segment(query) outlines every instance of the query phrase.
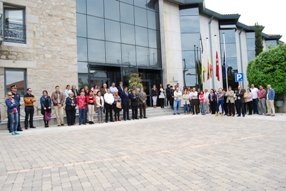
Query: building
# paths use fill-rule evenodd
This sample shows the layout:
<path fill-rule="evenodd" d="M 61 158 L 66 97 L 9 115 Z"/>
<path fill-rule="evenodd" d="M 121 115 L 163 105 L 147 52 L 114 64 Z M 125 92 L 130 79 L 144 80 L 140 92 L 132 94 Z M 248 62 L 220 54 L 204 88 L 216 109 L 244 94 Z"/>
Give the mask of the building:
<path fill-rule="evenodd" d="M 202 88 L 225 88 L 229 85 L 236 86 L 234 74 L 240 72 L 245 74 L 248 62 L 255 58 L 255 38 L 254 27 L 245 25 L 239 22 L 240 15 L 236 14 L 223 15 L 206 8 L 203 0 L 84 0 L 52 0 L 43 2 L 35 0 L 0 0 L 0 83 L 1 87 L 0 102 L 3 103 L 5 95 L 11 84 L 17 84 L 22 95 L 28 87 L 32 88 L 35 95 L 39 98 L 43 89 L 47 89 L 50 93 L 55 85 L 59 85 L 63 90 L 67 84 L 82 86 L 86 83 L 90 85 L 122 81 L 127 85 L 129 73 L 138 72 L 142 79 L 148 95 L 153 84 L 173 84 L 178 83 L 182 86 L 194 86 Z M 281 36 L 263 34 L 265 47 L 278 44 Z M 216 74 L 216 62 L 219 66 L 219 74 Z M 244 79 L 243 86 L 247 86 L 247 79 Z"/>

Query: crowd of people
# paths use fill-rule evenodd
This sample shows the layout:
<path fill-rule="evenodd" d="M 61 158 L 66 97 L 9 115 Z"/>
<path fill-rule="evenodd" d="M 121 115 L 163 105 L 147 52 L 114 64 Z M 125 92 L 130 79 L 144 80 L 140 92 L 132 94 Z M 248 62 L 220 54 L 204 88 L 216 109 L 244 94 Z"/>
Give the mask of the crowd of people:
<path fill-rule="evenodd" d="M 58 85 L 49 97 L 48 90 L 43 90 L 42 95 L 39 101 L 45 127 L 49 127 L 49 122 L 52 117 L 52 108 L 54 110 L 58 126 L 64 126 L 64 110 L 66 115 L 66 121 L 68 126 L 76 125 L 76 112 L 78 111 L 80 125 L 108 122 L 112 122 L 124 120 L 133 120 L 146 118 L 147 95 L 143 88 L 134 88 L 124 87 L 122 82 L 119 82 L 118 86 L 113 82 L 109 88 L 106 83 L 101 86 L 94 85 L 93 87 L 85 86 L 78 90 L 75 86 L 67 85 L 63 92 Z M 274 100 L 275 96 L 275 92 L 269 84 L 266 91 L 261 85 L 258 90 L 254 85 L 245 89 L 238 86 L 235 92 L 230 86 L 227 91 L 220 88 L 218 90 L 210 89 L 201 90 L 194 88 L 181 88 L 178 83 L 175 86 L 167 85 L 166 90 L 161 83 L 159 89 L 154 84 L 150 93 L 153 108 L 158 105 L 162 108 L 170 105 L 174 115 L 181 113 L 181 106 L 185 114 L 191 113 L 195 115 L 200 113 L 204 115 L 209 113 L 219 115 L 236 116 L 242 116 L 255 114 L 275 116 Z M 13 135 L 17 135 L 18 131 L 22 131 L 20 120 L 20 97 L 16 85 L 12 85 L 5 101 L 7 107 L 8 121 L 7 125 L 9 132 Z M 26 93 L 23 98 L 25 114 L 24 129 L 36 128 L 33 123 L 34 109 L 36 98 L 32 93 L 32 89 L 28 88 Z M 130 118 L 129 112 L 130 108 L 132 113 Z M 121 111 L 124 112 L 121 118 Z"/>
<path fill-rule="evenodd" d="M 227 91 L 221 88 L 217 90 L 213 89 L 198 90 L 195 88 L 184 88 L 182 91 L 178 85 L 174 87 L 167 85 L 166 92 L 168 101 L 174 112 L 172 113 L 175 115 L 180 113 L 181 104 L 183 106 L 185 114 L 189 113 L 196 114 L 202 113 L 200 114 L 204 115 L 208 113 L 219 115 L 235 116 L 237 114 L 238 117 L 241 116 L 256 114 L 263 115 L 275 116 L 275 108 L 274 106 L 275 92 L 271 85 L 267 85 L 267 90 L 262 86 L 259 87 L 259 89 L 252 84 L 250 87 L 243 89 L 239 85 L 235 91 L 230 86 Z"/>

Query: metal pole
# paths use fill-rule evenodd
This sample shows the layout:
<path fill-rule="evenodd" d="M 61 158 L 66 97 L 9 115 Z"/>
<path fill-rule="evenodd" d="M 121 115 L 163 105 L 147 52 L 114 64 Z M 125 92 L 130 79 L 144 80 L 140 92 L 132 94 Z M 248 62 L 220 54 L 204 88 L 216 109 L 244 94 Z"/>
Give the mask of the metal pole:
<path fill-rule="evenodd" d="M 241 43 L 242 45 L 241 40 L 241 32 L 243 31 L 240 31 L 239 34 L 239 41 L 240 51 L 240 55 L 241 69 L 241 73 L 245 74 L 244 73 L 243 68 L 243 61 L 242 58 L 243 60 L 242 53 L 242 47 Z M 242 88 L 244 88 L 244 83 L 242 80 L 241 83 Z"/>
<path fill-rule="evenodd" d="M 211 58 L 212 73 L 212 86 L 213 90 L 215 88 L 214 77 L 214 73 L 213 69 L 214 71 L 213 62 L 213 57 L 212 42 L 212 38 L 211 25 L 213 18 L 212 16 L 209 22 L 209 33 L 210 51 L 211 55 L 210 60 Z"/>
<path fill-rule="evenodd" d="M 228 90 L 228 69 L 226 59 L 226 46 L 225 39 L 225 35 L 223 32 L 223 38 L 224 52 L 224 62 L 225 68 L 226 82 L 226 90 Z"/>

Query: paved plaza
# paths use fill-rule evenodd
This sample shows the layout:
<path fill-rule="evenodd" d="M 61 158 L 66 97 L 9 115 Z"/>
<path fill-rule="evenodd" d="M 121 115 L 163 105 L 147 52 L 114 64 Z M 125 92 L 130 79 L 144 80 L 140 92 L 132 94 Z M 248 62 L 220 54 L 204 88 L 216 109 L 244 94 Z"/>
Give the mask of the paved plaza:
<path fill-rule="evenodd" d="M 286 114 L 279 114 L 274 117 L 257 116 L 233 117 L 190 115 L 152 117 L 147 119 L 132 121 L 69 127 L 61 127 L 29 129 L 16 136 L 9 135 L 6 131 L 0 131 L 0 191 L 18 190 L 29 191 L 51 190 L 56 191 L 79 191 L 83 190 L 114 191 L 151 191 L 155 190 L 162 191 L 216 190 L 220 191 L 229 190 L 277 190 L 286 191 Z"/>

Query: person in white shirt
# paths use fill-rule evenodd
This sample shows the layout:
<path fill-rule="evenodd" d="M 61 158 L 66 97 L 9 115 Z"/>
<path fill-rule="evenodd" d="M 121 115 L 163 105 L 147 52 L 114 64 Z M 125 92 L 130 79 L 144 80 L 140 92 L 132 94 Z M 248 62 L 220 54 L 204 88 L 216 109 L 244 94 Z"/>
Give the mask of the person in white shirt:
<path fill-rule="evenodd" d="M 113 117 L 112 113 L 114 100 L 114 96 L 113 95 L 110 91 L 110 89 L 107 89 L 107 91 L 104 95 L 104 99 L 105 103 L 104 105 L 105 109 L 105 121 L 107 124 L 108 120 L 108 114 L 110 117 L 110 122 L 113 122 Z"/>
<path fill-rule="evenodd" d="M 259 92 L 258 88 L 255 87 L 254 84 L 251 84 L 251 88 L 250 88 L 252 96 L 252 102 L 253 106 L 252 104 L 253 109 L 253 113 L 255 114 L 259 114 L 258 111 L 258 90 Z"/>
<path fill-rule="evenodd" d="M 118 91 L 117 87 L 116 87 L 114 82 L 113 82 L 110 88 L 108 89 L 110 89 L 110 93 L 114 94 L 115 92 L 119 92 Z"/>
<path fill-rule="evenodd" d="M 196 114 L 200 113 L 199 112 L 199 104 L 198 93 L 195 88 L 193 88 L 189 95 L 190 99 L 191 108 L 191 112 L 193 112 L 193 115 Z"/>
<path fill-rule="evenodd" d="M 179 89 L 179 87 L 176 87 L 176 89 L 174 93 L 174 115 L 179 114 L 180 114 L 181 101 L 182 97 L 182 93 Z"/>

